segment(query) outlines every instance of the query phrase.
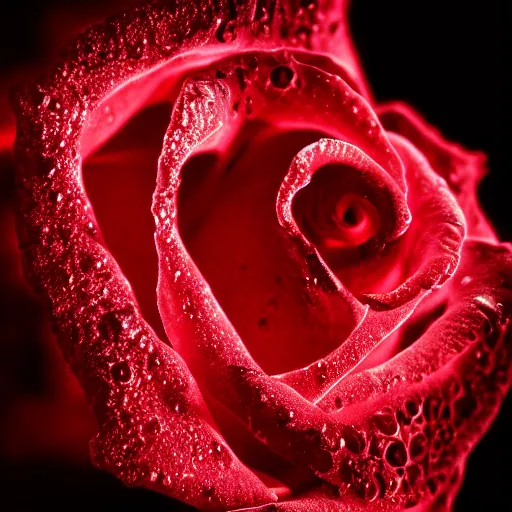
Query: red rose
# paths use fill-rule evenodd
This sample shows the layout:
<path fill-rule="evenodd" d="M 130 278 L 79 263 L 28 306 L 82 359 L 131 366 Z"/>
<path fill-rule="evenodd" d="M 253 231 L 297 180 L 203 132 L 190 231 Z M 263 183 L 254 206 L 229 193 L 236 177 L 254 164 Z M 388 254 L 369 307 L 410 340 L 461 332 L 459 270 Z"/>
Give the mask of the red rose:
<path fill-rule="evenodd" d="M 342 2 L 262 3 L 221 1 L 147 4 L 89 29 L 48 73 L 16 92 L 14 103 L 18 121 L 16 149 L 20 195 L 19 237 L 28 278 L 48 299 L 62 350 L 83 387 L 98 419 L 99 431 L 91 444 L 93 461 L 128 483 L 153 489 L 203 509 L 354 510 L 424 510 L 449 505 L 459 485 L 467 453 L 489 425 L 510 382 L 510 338 L 508 328 L 512 305 L 512 257 L 508 246 L 499 244 L 477 205 L 475 189 L 484 167 L 484 157 L 449 143 L 404 105 L 373 106 L 348 38 Z M 95 168 L 103 157 L 91 154 L 144 106 L 172 101 L 172 116 L 163 141 L 152 208 L 159 261 L 158 305 L 167 339 L 161 342 L 153 309 L 141 310 L 130 285 L 102 239 L 81 176 L 82 165 Z M 137 293 L 148 293 L 143 283 L 132 283 Z M 90 178 L 89 196 L 99 192 Z M 128 255 L 124 265 L 141 265 Z M 133 168 L 141 154 L 134 150 Z"/>

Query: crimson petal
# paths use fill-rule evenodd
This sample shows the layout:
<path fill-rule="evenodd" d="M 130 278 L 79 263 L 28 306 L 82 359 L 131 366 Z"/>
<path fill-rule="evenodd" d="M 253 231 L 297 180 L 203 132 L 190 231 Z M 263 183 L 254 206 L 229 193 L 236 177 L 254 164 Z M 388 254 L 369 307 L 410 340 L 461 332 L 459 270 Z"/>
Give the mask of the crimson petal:
<path fill-rule="evenodd" d="M 461 212 L 443 180 L 436 175 L 415 148 L 398 136 L 392 136 L 391 140 L 399 153 L 405 166 L 413 221 L 400 243 L 405 245 L 401 249 L 405 255 L 421 255 L 414 261 L 409 263 L 409 271 L 413 274 L 401 286 L 389 293 L 364 296 L 372 308 L 346 341 L 332 353 L 307 367 L 281 376 L 282 380 L 309 399 L 316 402 L 333 386 L 339 381 L 339 386 L 343 386 L 342 378 L 356 366 L 362 363 L 364 359 L 410 317 L 419 303 L 434 287 L 438 287 L 451 276 L 456 269 L 464 236 L 464 220 Z M 297 174 L 303 182 L 307 173 L 303 171 Z M 388 345 L 387 353 L 393 349 Z"/>
<path fill-rule="evenodd" d="M 295 32 L 306 22 L 293 20 L 294 8 L 269 16 L 263 11 L 253 12 L 251 7 L 225 2 L 199 6 L 194 2 L 181 2 L 170 7 L 157 3 L 138 7 L 130 13 L 111 18 L 105 24 L 92 27 L 73 44 L 65 58 L 37 81 L 19 89 L 14 98 L 14 106 L 19 119 L 16 151 L 20 167 L 21 211 L 19 230 L 27 272 L 35 286 L 49 298 L 63 349 L 95 407 L 102 431 L 93 445 L 97 463 L 113 471 L 130 484 L 148 485 L 201 507 L 233 506 L 273 500 L 273 495 L 241 465 L 208 425 L 209 419 L 187 369 L 171 349 L 162 344 L 142 319 L 128 284 L 113 260 L 103 248 L 96 223 L 82 186 L 80 175 L 81 158 L 114 133 L 171 71 L 176 56 L 206 46 L 218 50 L 220 40 L 227 43 L 226 28 L 240 41 L 259 40 L 270 46 L 286 41 L 278 32 L 290 13 Z M 226 472 L 222 477 L 209 465 L 219 466 L 209 455 L 210 443 L 225 454 Z M 183 458 L 177 457 L 163 448 L 172 438 L 181 443 Z M 189 479 L 195 458 L 204 471 L 203 478 Z M 200 427 L 202 432 L 197 438 L 190 432 Z M 169 478 L 178 468 L 180 478 Z M 237 45 L 221 45 L 227 51 Z M 164 441 L 162 446 L 152 442 L 156 439 Z M 153 414 L 162 417 L 155 424 Z M 253 33 L 262 30 L 264 37 Z M 161 369 L 159 362 L 169 366 Z"/>
<path fill-rule="evenodd" d="M 416 223 L 410 227 L 404 238 L 402 250 L 406 258 L 410 255 L 420 256 L 403 264 L 411 275 L 397 289 L 385 294 L 366 294 L 364 299 L 378 307 L 396 307 L 403 304 L 424 290 L 440 287 L 456 271 L 460 251 L 465 235 L 465 220 L 460 208 L 448 189 L 446 182 L 437 176 L 426 160 L 411 144 L 401 137 L 390 134 L 390 139 L 398 152 L 407 171 L 407 182 L 409 186 L 409 204 Z"/>
<path fill-rule="evenodd" d="M 26 172 L 23 176 L 24 194 L 22 204 L 26 216 L 24 230 L 20 232 L 26 262 L 29 266 L 32 282 L 43 290 L 49 299 L 63 352 L 77 375 L 98 418 L 101 430 L 91 444 L 93 458 L 98 465 L 114 473 L 129 485 L 135 484 L 150 487 L 187 502 L 208 509 L 217 508 L 221 503 L 230 506 L 272 501 L 275 497 L 250 471 L 241 464 L 210 425 L 210 419 L 197 387 L 181 358 L 168 346 L 162 343 L 142 318 L 129 286 L 113 259 L 101 245 L 93 215 L 79 180 L 79 162 L 71 161 L 68 166 L 50 174 Z M 217 471 L 219 451 L 226 473 L 220 478 Z M 176 456 L 166 448 L 166 443 L 180 446 Z M 188 478 L 195 473 L 199 478 Z"/>
<path fill-rule="evenodd" d="M 95 461 L 131 484 L 146 485 L 204 508 L 252 506 L 277 499 L 225 447 L 212 427 L 196 385 L 180 357 L 171 348 L 160 342 L 142 319 L 129 285 L 104 248 L 80 179 L 81 156 L 113 133 L 146 97 L 136 94 L 137 89 L 153 91 L 159 81 L 151 70 L 162 72 L 162 79 L 172 73 L 176 55 L 191 55 L 199 45 L 210 63 L 220 43 L 226 53 L 255 41 L 265 48 L 280 44 L 299 47 L 305 56 L 310 48 L 337 48 L 343 54 L 339 43 L 330 41 L 322 15 L 334 11 L 330 2 L 316 3 L 306 11 L 287 1 L 279 11 L 261 3 L 240 4 L 222 1 L 200 6 L 195 2 L 183 2 L 168 8 L 158 3 L 142 7 L 91 29 L 77 41 L 68 58 L 35 83 L 19 91 L 16 101 L 19 120 L 17 151 L 20 168 L 21 213 L 19 231 L 27 272 L 35 286 L 48 296 L 64 353 L 82 383 L 100 421 L 100 432 L 93 444 Z M 182 268 L 162 270 L 162 279 L 179 282 L 175 292 L 183 295 L 182 326 L 188 323 L 189 339 L 200 339 L 199 355 L 183 349 L 204 386 L 209 384 L 258 436 L 290 460 L 313 469 L 319 476 L 340 486 L 340 492 L 368 499 L 369 488 L 392 507 L 410 506 L 452 490 L 460 478 L 459 461 L 490 420 L 509 381 L 510 344 L 505 336 L 510 314 L 510 254 L 505 249 L 470 243 L 464 278 L 457 285 L 460 302 L 418 342 L 418 353 L 432 357 L 420 362 L 409 349 L 381 367 L 344 378 L 343 386 L 370 400 L 330 416 L 275 379 L 268 377 L 251 360 L 210 292 L 183 250 Z M 363 150 L 405 190 L 402 167 L 393 150 L 384 155 L 390 141 L 379 135 L 373 144 L 361 139 Z M 102 119 L 97 106 L 117 106 L 110 102 L 130 80 L 132 99 L 96 140 L 89 136 Z M 419 401 L 429 394 L 422 404 L 425 433 L 442 432 L 431 442 L 437 458 L 428 457 L 425 470 L 415 460 L 425 456 L 421 436 L 409 426 L 418 417 Z M 390 402 L 383 392 L 394 389 L 393 405 L 404 399 L 403 410 L 374 414 L 377 406 Z M 454 414 L 463 432 L 455 444 L 446 421 L 436 430 L 438 420 Z M 453 327 L 456 335 L 437 353 L 436 333 L 446 334 Z M 320 405 L 328 410 L 342 398 L 328 393 Z M 456 402 L 445 412 L 435 400 L 446 399 L 446 392 Z M 464 379 L 463 391 L 450 372 L 454 366 Z M 184 459 L 168 451 L 165 444 L 180 446 Z M 204 313 L 211 313 L 209 331 L 199 321 Z M 475 396 L 485 395 L 488 407 L 475 406 Z M 190 480 L 191 469 L 202 471 L 201 478 Z M 343 403 L 350 404 L 356 394 L 348 392 Z M 169 220 L 156 208 L 162 226 Z M 356 70 L 357 65 L 347 56 L 347 67 Z M 225 474 L 218 476 L 218 465 L 225 466 Z M 492 262 L 487 270 L 482 261 L 486 258 Z M 188 280 L 191 289 L 178 288 Z M 354 81 L 361 83 L 355 71 L 351 72 Z M 475 360 L 487 370 L 476 370 Z M 186 298 L 193 290 L 196 302 Z M 83 129 L 93 119 L 89 133 Z M 358 425 L 360 431 L 341 422 Z M 412 373 L 404 363 L 413 363 Z"/>
<path fill-rule="evenodd" d="M 312 129 L 323 130 L 348 142 L 340 143 L 340 157 L 323 158 L 321 166 L 335 161 L 347 164 L 390 197 L 390 215 L 380 236 L 380 244 L 398 238 L 408 226 L 409 214 L 403 192 L 403 169 L 397 156 L 366 102 L 340 79 L 296 60 L 281 52 L 259 52 L 217 63 L 206 76 L 211 80 L 225 83 L 231 94 L 228 116 L 222 129 L 222 140 L 202 146 L 201 151 L 215 151 L 221 162 L 209 172 L 214 177 L 208 183 L 222 183 L 216 195 L 223 199 L 214 204 L 204 204 L 191 193 L 185 205 L 195 212 L 201 209 L 205 212 L 193 230 L 187 228 L 189 222 L 179 215 L 180 233 L 187 248 L 205 279 L 212 287 L 213 293 L 253 356 L 270 372 L 302 366 L 332 350 L 345 338 L 350 328 L 362 318 L 364 309 L 325 266 L 314 247 L 301 236 L 279 227 L 276 221 L 274 189 L 281 177 L 251 167 L 251 175 L 241 180 L 224 161 L 232 154 L 231 142 L 246 119 L 269 121 L 275 129 Z M 286 309 L 273 313 L 271 325 L 266 324 L 268 335 L 263 337 L 256 321 L 267 315 L 257 312 L 267 306 L 269 296 L 278 298 L 279 303 L 286 303 Z M 189 98 L 193 106 L 183 112 L 185 126 L 173 123 L 177 134 L 189 131 L 197 115 L 195 98 Z M 271 81 L 274 70 L 288 70 L 291 78 L 285 87 L 277 86 Z M 283 209 L 290 197 L 282 195 L 278 208 Z M 246 292 L 251 296 L 242 301 L 237 298 Z M 229 171 L 229 176 L 222 176 L 223 164 Z M 268 352 L 269 339 L 273 340 L 273 351 Z M 286 355 L 286 362 L 282 362 L 276 353 Z M 281 274 L 279 283 L 274 282 L 275 273 Z M 275 166 L 269 165 L 268 171 L 274 172 Z M 236 282 L 237 294 L 231 292 Z M 158 220 L 159 210 L 155 206 L 155 214 Z M 244 243 L 235 243 L 241 236 Z M 341 155 L 349 147 L 353 149 Z"/>
<path fill-rule="evenodd" d="M 402 480 L 400 476 L 405 468 L 404 500 L 410 505 L 438 498 L 444 506 L 453 499 L 461 478 L 461 469 L 469 452 L 486 430 L 496 414 L 512 379 L 510 368 L 512 349 L 510 334 L 510 321 L 512 310 L 512 252 L 509 244 L 495 245 L 469 239 L 465 245 L 460 269 L 451 282 L 447 311 L 416 343 L 380 366 L 351 375 L 325 397 L 320 405 L 327 410 L 337 411 L 340 400 L 346 406 L 335 415 L 341 420 L 357 417 L 356 426 L 368 434 L 368 450 L 359 469 L 362 475 L 370 471 L 385 474 L 390 483 Z M 397 493 L 397 487 L 386 485 L 382 491 L 386 496 Z"/>
<path fill-rule="evenodd" d="M 386 129 L 398 133 L 413 143 L 426 157 L 435 171 L 445 180 L 465 214 L 469 236 L 481 237 L 493 241 L 497 241 L 496 235 L 485 217 L 478 202 L 477 193 L 477 188 L 480 181 L 486 173 L 486 159 L 483 153 L 475 151 L 470 151 L 455 143 L 445 140 L 441 134 L 409 106 L 399 102 L 394 102 L 378 106 L 376 110 L 380 120 Z"/>
<path fill-rule="evenodd" d="M 197 450 L 208 438 L 217 443 L 215 434 L 204 421 L 196 389 L 186 369 L 172 351 L 159 342 L 141 318 L 130 289 L 115 263 L 102 247 L 96 224 L 80 182 L 80 158 L 112 133 L 144 98 L 138 94 L 146 84 L 148 92 L 153 89 L 155 75 L 142 78 L 140 74 L 170 59 L 173 54 L 226 38 L 229 21 L 234 21 L 241 40 L 254 28 L 251 9 L 246 6 L 232 8 L 232 2 L 200 9 L 195 3 L 185 2 L 169 10 L 157 4 L 139 7 L 129 16 L 120 16 L 90 30 L 76 42 L 66 60 L 41 79 L 39 83 L 20 91 L 17 103 L 19 117 L 18 154 L 24 174 L 21 180 L 23 217 L 20 230 L 25 256 L 34 282 L 49 297 L 64 349 L 94 404 L 103 428 L 94 446 L 97 462 L 116 472 L 129 483 L 144 483 L 205 507 L 215 506 L 215 499 L 232 503 L 272 499 L 271 495 L 233 458 L 233 474 L 205 493 L 200 480 L 168 480 L 174 464 L 192 463 L 175 460 L 167 453 L 145 460 L 151 449 L 147 443 L 157 426 L 146 415 L 152 413 L 134 402 L 146 400 L 162 414 L 161 437 L 168 440 L 176 435 L 166 414 L 179 414 L 181 405 L 188 409 L 183 421 L 188 428 L 202 427 L 204 436 L 193 440 L 182 430 L 179 437 L 192 443 L 186 445 Z M 122 92 L 133 91 L 119 108 L 116 103 L 103 103 L 104 111 L 97 119 L 89 115 L 109 93 L 137 76 L 142 79 Z M 256 12 L 256 26 L 267 32 L 269 43 L 276 41 L 276 28 L 297 9 L 279 14 L 280 24 Z M 108 128 L 93 140 L 88 135 L 101 123 L 102 115 L 110 116 L 107 107 L 114 111 L 115 123 L 104 123 Z M 132 411 L 138 428 L 148 430 L 140 439 L 133 438 L 129 418 Z M 168 411 L 167 383 L 178 380 L 178 389 L 170 388 L 178 403 L 170 402 L 174 412 Z M 141 384 L 153 375 L 163 396 L 159 398 L 150 384 Z M 221 38 L 215 13 L 227 21 Z M 169 366 L 168 373 L 156 369 L 159 359 Z M 291 16 L 293 32 L 305 25 Z M 149 461 L 157 465 L 147 473 L 143 465 Z M 207 470 L 204 481 L 211 483 L 213 471 Z M 161 470 L 168 476 L 163 479 L 152 474 Z M 155 365 L 148 371 L 146 359 L 154 360 Z M 157 40 L 158 50 L 147 42 Z M 188 384 L 180 393 L 179 382 Z M 78 147 L 80 134 L 84 152 Z M 87 121 L 89 130 L 81 131 Z M 157 355 L 149 357 L 146 349 Z"/>
<path fill-rule="evenodd" d="M 195 375 L 200 376 L 201 385 L 244 421 L 255 435 L 287 459 L 307 466 L 324 477 L 329 470 L 332 478 L 336 478 L 331 454 L 325 446 L 327 436 L 337 450 L 342 428 L 333 424 L 322 412 L 286 386 L 264 374 L 252 358 L 181 243 L 176 222 L 176 203 L 180 168 L 195 149 L 214 146 L 223 135 L 222 128 L 232 129 L 232 108 L 226 86 L 219 80 L 186 81 L 173 113 L 173 118 L 164 142 L 164 148 L 160 159 L 157 189 L 154 196 L 153 211 L 157 225 L 156 238 L 159 260 L 158 303 L 168 336 L 173 341 Z M 196 115 L 190 116 L 192 108 Z M 184 121 L 187 129 L 183 130 Z"/>
<path fill-rule="evenodd" d="M 153 212 L 157 226 L 156 237 L 159 261 L 158 303 L 168 336 L 198 379 L 201 387 L 220 401 L 246 424 L 255 436 L 285 458 L 299 465 L 310 469 L 323 479 L 340 485 L 340 468 L 345 460 L 345 444 L 353 446 L 362 436 L 349 426 L 331 420 L 325 413 L 278 380 L 266 375 L 251 357 L 236 331 L 184 247 L 178 231 L 177 218 L 177 200 L 181 169 L 185 161 L 196 151 L 224 147 L 226 134 L 232 134 L 240 120 L 231 104 L 239 99 L 228 86 L 230 77 L 219 79 L 207 75 L 202 78 L 187 81 L 175 106 L 159 163 L 158 182 L 154 197 Z M 321 281 L 330 285 L 325 290 L 319 285 L 316 293 L 339 293 L 339 284 L 320 263 Z M 255 100 L 254 107 L 256 112 L 260 102 Z M 260 55 L 260 67 L 265 57 Z M 314 281 L 315 275 L 311 273 L 310 280 Z"/>

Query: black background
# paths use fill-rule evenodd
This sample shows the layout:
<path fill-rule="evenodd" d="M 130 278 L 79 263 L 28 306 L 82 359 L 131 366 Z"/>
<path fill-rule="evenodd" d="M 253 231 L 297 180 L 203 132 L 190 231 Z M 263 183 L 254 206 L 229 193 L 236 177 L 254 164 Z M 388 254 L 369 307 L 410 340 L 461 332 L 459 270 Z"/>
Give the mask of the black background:
<path fill-rule="evenodd" d="M 351 15 L 352 32 L 376 100 L 400 99 L 409 102 L 450 139 L 460 142 L 469 148 L 485 150 L 489 158 L 490 172 L 480 188 L 480 197 L 484 207 L 502 239 L 512 241 L 511 200 L 507 177 L 508 167 L 506 136 L 510 131 L 505 119 L 510 106 L 506 92 L 510 91 L 506 70 L 511 61 L 507 48 L 510 19 L 503 1 L 489 1 L 484 3 L 434 0 L 430 2 L 353 0 Z M 76 468 L 49 461 L 19 464 L 10 463 L 2 466 L 2 501 L 6 500 L 8 510 L 34 510 L 42 506 L 67 506 L 80 509 L 81 505 L 90 504 L 102 510 L 108 502 L 113 509 L 140 508 L 147 510 L 185 510 L 189 509 L 160 496 L 138 489 L 126 489 L 114 478 L 93 469 Z M 470 458 L 464 484 L 456 502 L 455 511 L 478 510 L 500 511 L 512 509 L 509 485 L 512 454 L 512 398 L 509 394 L 496 421 Z M 0 17 L 0 73 L 6 80 L 14 69 L 38 65 L 44 45 L 41 41 L 41 24 L 46 12 L 79 3 L 40 0 L 36 6 L 22 1 L 15 2 Z M 0 181 L 2 201 L 11 201 L 9 179 Z M 91 12 L 103 2 L 88 2 Z"/>

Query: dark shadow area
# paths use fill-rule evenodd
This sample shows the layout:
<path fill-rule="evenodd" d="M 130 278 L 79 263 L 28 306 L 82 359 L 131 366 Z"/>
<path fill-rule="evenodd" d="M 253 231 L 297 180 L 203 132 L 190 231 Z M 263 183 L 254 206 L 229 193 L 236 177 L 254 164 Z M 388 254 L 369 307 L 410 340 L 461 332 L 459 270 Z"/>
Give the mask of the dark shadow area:
<path fill-rule="evenodd" d="M 91 467 L 75 466 L 68 464 L 49 463 L 43 459 L 28 465 L 13 465 L 8 468 L 3 468 L 0 477 L 4 483 L 9 482 L 8 489 L 19 491 L 3 497 L 3 503 L 7 510 L 18 511 L 28 511 L 40 509 L 43 505 L 51 505 L 53 509 L 73 509 L 84 510 L 89 508 L 95 510 L 145 510 L 155 512 L 192 512 L 196 509 L 185 504 L 168 498 L 155 492 L 139 488 L 128 488 L 112 475 Z"/>
<path fill-rule="evenodd" d="M 163 138 L 170 119 L 171 106 L 167 104 L 160 104 L 145 109 L 133 117 L 126 125 L 95 153 L 86 159 L 83 165 L 83 178 L 88 197 L 93 207 L 94 212 L 107 246 L 131 284 L 144 317 L 150 324 L 161 339 L 166 339 L 156 302 L 157 272 L 158 268 L 156 248 L 154 241 L 154 220 L 151 212 L 152 196 L 155 189 L 158 159 L 161 151 Z"/>

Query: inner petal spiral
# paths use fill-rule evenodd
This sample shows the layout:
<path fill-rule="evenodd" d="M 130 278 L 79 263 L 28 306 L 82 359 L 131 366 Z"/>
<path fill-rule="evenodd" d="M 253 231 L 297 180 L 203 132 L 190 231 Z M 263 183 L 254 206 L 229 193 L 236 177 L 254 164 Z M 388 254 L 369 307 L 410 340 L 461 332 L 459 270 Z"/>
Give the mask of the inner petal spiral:
<path fill-rule="evenodd" d="M 356 236 L 354 227 L 344 227 L 344 231 L 367 241 L 380 231 L 380 242 L 399 235 L 407 225 L 407 208 L 403 197 L 400 167 L 364 100 L 340 79 L 298 62 L 277 52 L 272 54 L 255 54 L 218 64 L 208 72 L 213 80 L 226 83 L 229 91 L 230 112 L 222 128 L 223 137 L 211 146 L 214 150 L 209 157 L 204 153 L 190 159 L 179 175 L 184 179 L 180 189 L 178 213 L 180 235 L 195 263 L 212 289 L 214 295 L 253 356 L 267 373 L 280 373 L 304 366 L 334 350 L 361 319 L 362 307 L 355 299 L 333 293 L 342 284 L 331 282 L 332 276 L 315 290 L 309 290 L 308 278 L 316 285 L 319 276 L 308 277 L 304 272 L 304 254 L 299 254 L 295 243 L 277 221 L 275 206 L 279 188 L 294 155 L 304 147 L 327 134 L 356 142 L 370 151 L 376 159 L 386 164 L 393 177 L 381 171 L 388 183 L 379 197 L 387 221 L 381 222 L 376 207 L 362 197 L 353 204 L 364 206 L 362 216 L 366 227 Z M 185 109 L 183 127 L 187 131 L 198 100 L 190 98 L 190 115 Z M 359 128 L 347 123 L 343 117 L 356 115 L 365 119 Z M 324 266 L 313 252 L 306 265 L 310 271 L 317 260 L 315 273 Z M 331 103 L 337 109 L 325 120 L 323 112 Z M 373 176 L 370 180 L 375 190 L 382 178 Z M 384 197 L 389 191 L 393 197 L 390 201 Z"/>

